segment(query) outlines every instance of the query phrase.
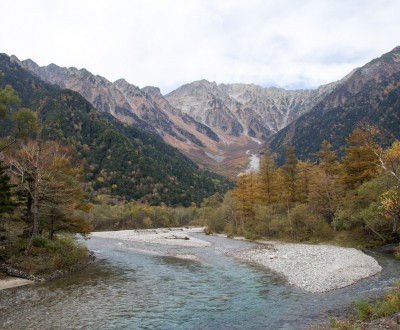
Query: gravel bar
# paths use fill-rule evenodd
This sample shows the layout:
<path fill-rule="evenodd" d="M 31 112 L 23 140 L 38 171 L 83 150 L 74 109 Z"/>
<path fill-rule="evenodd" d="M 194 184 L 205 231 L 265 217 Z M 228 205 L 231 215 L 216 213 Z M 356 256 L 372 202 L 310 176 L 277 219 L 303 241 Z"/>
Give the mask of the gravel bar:
<path fill-rule="evenodd" d="M 242 260 L 255 263 L 263 266 L 283 275 L 288 280 L 289 284 L 303 289 L 312 293 L 324 292 L 348 286 L 360 280 L 376 274 L 380 272 L 382 268 L 375 259 L 354 248 L 346 248 L 328 245 L 315 245 L 283 243 L 263 244 L 254 249 L 229 253 L 233 256 Z"/>
<path fill-rule="evenodd" d="M 190 233 L 204 232 L 204 227 L 198 227 L 190 228 L 180 227 L 178 228 L 167 228 L 151 229 L 129 230 L 94 232 L 93 231 L 92 236 L 98 237 L 115 239 L 127 241 L 148 243 L 165 245 L 169 245 L 187 247 L 206 247 L 212 245 L 209 242 L 192 237 Z"/>

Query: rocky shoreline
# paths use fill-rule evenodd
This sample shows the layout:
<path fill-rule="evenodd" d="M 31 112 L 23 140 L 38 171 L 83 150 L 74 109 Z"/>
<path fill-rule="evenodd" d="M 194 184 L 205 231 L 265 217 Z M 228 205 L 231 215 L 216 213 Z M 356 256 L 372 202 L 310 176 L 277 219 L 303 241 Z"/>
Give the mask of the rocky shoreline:
<path fill-rule="evenodd" d="M 84 268 L 95 261 L 95 256 L 93 252 L 90 252 L 88 257 L 84 260 L 69 268 L 61 270 L 57 270 L 48 274 L 32 275 L 22 270 L 16 268 L 11 265 L 7 264 L 2 264 L 0 268 L 10 277 L 12 277 L 27 280 L 29 280 L 23 284 L 27 284 L 35 282 L 41 282 L 51 280 L 65 276 L 72 273 L 80 270 Z M 16 281 L 14 286 L 10 287 L 20 286 L 20 282 Z M 5 279 L 4 281 L 9 281 L 9 279 Z M 9 289 L 9 286 L 4 287 Z"/>
<path fill-rule="evenodd" d="M 396 330 L 400 329 L 400 312 L 397 313 L 391 316 L 374 320 L 368 322 L 364 322 L 360 323 L 360 325 L 359 329 L 364 330 Z"/>
<path fill-rule="evenodd" d="M 232 256 L 241 260 L 258 264 L 281 274 L 287 279 L 289 284 L 303 289 L 312 293 L 324 292 L 337 289 L 348 286 L 364 278 L 367 278 L 380 272 L 382 268 L 375 259 L 365 254 L 361 251 L 351 248 L 346 248 L 328 245 L 317 245 L 282 243 L 265 243 L 256 248 L 243 251 L 228 253 Z"/>
<path fill-rule="evenodd" d="M 204 232 L 204 227 L 195 227 L 193 228 L 165 228 L 151 229 L 129 230 L 94 232 L 93 231 L 92 236 L 99 237 L 123 240 L 123 241 L 140 242 L 165 245 L 188 247 L 206 247 L 212 245 L 207 241 L 195 238 L 190 235 L 192 233 Z"/>
<path fill-rule="evenodd" d="M 248 262 L 255 263 L 281 274 L 286 278 L 289 284 L 303 289 L 311 293 L 324 292 L 348 286 L 362 279 L 379 273 L 382 268 L 375 259 L 356 249 L 339 247 L 331 245 L 322 245 L 300 244 L 264 241 L 258 241 L 258 247 L 245 250 L 227 250 L 226 255 Z M 172 245 L 178 246 L 183 250 L 176 257 L 191 255 L 190 259 L 196 260 L 196 256 L 192 255 L 189 248 L 208 248 L 212 243 L 190 234 L 202 232 L 204 228 L 174 228 L 168 229 L 129 230 L 108 232 L 94 232 L 92 236 L 117 239 L 125 241 L 155 244 L 159 246 Z"/>
<path fill-rule="evenodd" d="M 258 246 L 253 245 L 245 245 L 245 250 L 232 249 L 228 244 L 221 252 L 245 262 L 254 263 L 272 270 L 280 274 L 286 278 L 289 284 L 295 286 L 312 293 L 324 292 L 344 287 L 380 272 L 382 268 L 375 259 L 356 249 L 339 247 L 330 245 L 320 245 L 300 244 L 265 241 L 257 241 Z M 208 241 L 198 234 L 194 238 L 192 234 L 202 232 L 204 228 L 175 228 L 169 229 L 138 230 L 92 233 L 96 237 L 105 237 L 129 241 L 132 247 L 139 243 L 142 248 L 144 243 L 150 243 L 150 251 L 152 246 L 158 246 L 154 251 L 175 251 L 172 256 L 179 258 L 202 262 L 202 260 L 196 252 L 210 247 L 212 240 Z M 62 277 L 79 270 L 94 262 L 95 258 L 92 252 L 88 259 L 68 269 L 41 276 L 33 276 L 7 265 L 0 265 L 9 275 L 17 277 L 0 279 L 0 290 L 36 282 L 40 282 Z M 398 313 L 392 316 L 369 322 L 358 323 L 361 329 L 400 329 L 395 327 L 400 324 L 400 314 Z"/>

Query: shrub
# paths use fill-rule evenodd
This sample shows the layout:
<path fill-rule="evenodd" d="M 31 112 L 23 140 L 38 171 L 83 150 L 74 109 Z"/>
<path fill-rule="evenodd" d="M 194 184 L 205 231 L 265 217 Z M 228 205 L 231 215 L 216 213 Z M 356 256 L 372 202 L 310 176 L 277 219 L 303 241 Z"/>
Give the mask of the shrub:
<path fill-rule="evenodd" d="M 374 302 L 370 303 L 364 300 L 356 302 L 356 307 L 357 315 L 360 320 L 370 320 L 388 316 L 392 315 L 400 310 L 400 281 L 397 281 L 393 289 L 381 299 Z"/>
<path fill-rule="evenodd" d="M 359 327 L 350 320 L 340 320 L 335 319 L 331 320 L 331 329 L 340 330 L 359 330 Z"/>
<path fill-rule="evenodd" d="M 362 320 L 363 321 L 370 320 L 372 316 L 374 313 L 372 304 L 365 300 L 360 300 L 355 303 L 356 311 L 358 319 Z"/>
<path fill-rule="evenodd" d="M 34 240 L 33 245 L 34 247 L 41 248 L 52 251 L 56 251 L 60 250 L 61 246 L 60 242 L 57 240 L 51 240 L 43 236 L 37 236 Z"/>
<path fill-rule="evenodd" d="M 229 237 L 233 237 L 234 233 L 234 226 L 230 223 L 229 223 L 225 225 L 224 231 L 227 235 Z"/>
<path fill-rule="evenodd" d="M 59 236 L 53 241 L 42 236 L 38 236 L 35 238 L 32 250 L 31 255 L 25 256 L 24 251 L 20 249 L 21 244 L 16 244 L 9 258 L 13 266 L 34 275 L 47 274 L 59 270 L 65 270 L 85 260 L 88 256 L 88 251 L 86 247 L 75 240 L 74 236 L 65 234 Z"/>
<path fill-rule="evenodd" d="M 368 328 L 361 324 L 361 321 L 369 321 L 377 319 L 384 317 L 390 316 L 396 313 L 400 310 L 400 281 L 396 281 L 394 288 L 382 298 L 373 302 L 369 302 L 365 300 L 358 300 L 355 304 L 356 319 L 350 318 L 342 320 L 336 319 L 335 318 L 331 319 L 331 325 L 330 329 L 339 330 L 355 330 Z"/>

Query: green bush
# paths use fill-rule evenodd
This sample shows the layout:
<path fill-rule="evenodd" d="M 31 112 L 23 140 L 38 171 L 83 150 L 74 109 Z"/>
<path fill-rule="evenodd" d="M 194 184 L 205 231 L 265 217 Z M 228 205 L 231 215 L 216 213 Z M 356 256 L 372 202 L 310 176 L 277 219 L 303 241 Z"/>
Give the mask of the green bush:
<path fill-rule="evenodd" d="M 375 319 L 392 315 L 400 310 L 400 281 L 395 283 L 394 288 L 387 294 L 383 298 L 371 303 L 363 300 L 356 302 L 356 310 L 358 318 L 363 321 Z"/>
<path fill-rule="evenodd" d="M 394 287 L 385 296 L 380 299 L 373 302 L 369 302 L 365 300 L 360 300 L 355 303 L 355 318 L 350 318 L 342 320 L 336 319 L 335 318 L 331 319 L 331 325 L 330 329 L 339 330 L 353 330 L 364 329 L 368 328 L 360 323 L 364 321 L 369 321 L 377 319 L 384 317 L 390 316 L 396 313 L 400 310 L 400 281 L 397 281 Z"/>
<path fill-rule="evenodd" d="M 51 273 L 55 271 L 68 269 L 85 260 L 88 256 L 88 249 L 82 244 L 78 243 L 72 235 L 65 234 L 59 236 L 53 241 L 41 236 L 37 236 L 34 241 L 32 250 L 30 255 L 26 256 L 24 250 L 19 247 L 27 245 L 21 243 L 15 244 L 14 248 L 10 253 L 9 260 L 13 266 L 34 275 L 41 275 Z"/>
<path fill-rule="evenodd" d="M 260 239 L 260 235 L 256 233 L 251 232 L 247 232 L 244 234 L 244 238 L 248 240 L 253 240 Z"/>
<path fill-rule="evenodd" d="M 335 319 L 331 320 L 331 325 L 330 329 L 339 330 L 359 330 L 359 327 L 353 322 L 349 320 L 340 320 Z"/>
<path fill-rule="evenodd" d="M 370 320 L 372 316 L 374 313 L 372 304 L 365 300 L 360 300 L 355 303 L 356 311 L 356 312 L 358 319 L 363 321 Z"/>
<path fill-rule="evenodd" d="M 53 251 L 57 251 L 61 249 L 62 247 L 59 241 L 55 240 L 51 240 L 43 236 L 38 236 L 34 239 L 33 246 L 39 248 L 43 248 L 47 250 Z"/>
<path fill-rule="evenodd" d="M 229 237 L 233 237 L 234 235 L 234 226 L 230 223 L 229 223 L 225 225 L 224 231 L 227 235 Z"/>

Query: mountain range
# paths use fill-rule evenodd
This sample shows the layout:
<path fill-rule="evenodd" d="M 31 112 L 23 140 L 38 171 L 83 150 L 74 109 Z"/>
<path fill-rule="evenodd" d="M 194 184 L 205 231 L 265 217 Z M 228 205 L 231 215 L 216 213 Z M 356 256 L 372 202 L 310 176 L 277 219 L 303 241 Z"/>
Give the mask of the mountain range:
<path fill-rule="evenodd" d="M 55 140 L 72 148 L 82 165 L 84 172 L 85 190 L 92 201 L 111 198 L 113 200 L 135 200 L 155 205 L 161 204 L 189 206 L 193 203 L 199 204 L 206 197 L 218 192 L 226 191 L 232 184 L 226 178 L 200 169 L 196 164 L 173 147 L 163 141 L 159 135 L 122 122 L 106 111 L 99 111 L 77 92 L 47 83 L 23 68 L 12 58 L 4 54 L 0 54 L 0 88 L 10 84 L 21 100 L 21 106 L 35 111 L 41 124 L 42 138 L 51 140 Z M 10 122 L 1 120 L 0 125 L 0 137 L 9 136 Z"/>
<path fill-rule="evenodd" d="M 256 85 L 236 84 L 221 84 L 200 80 L 183 86 L 164 96 L 157 87 L 148 87 L 140 88 L 122 79 L 112 82 L 101 76 L 92 74 L 85 69 L 63 68 L 53 64 L 41 67 L 31 60 L 20 61 L 13 55 L 13 61 L 46 82 L 78 92 L 100 112 L 108 113 L 123 122 L 160 135 L 167 143 L 177 148 L 197 163 L 217 172 L 235 177 L 247 163 L 249 151 L 258 152 L 262 144 L 271 136 L 310 110 L 330 93 L 338 83 L 329 84 L 313 90 L 287 90 L 279 88 L 264 88 Z"/>
<path fill-rule="evenodd" d="M 267 147 L 277 155 L 278 164 L 283 162 L 286 146 L 294 146 L 298 157 L 302 159 L 315 159 L 315 154 L 319 149 L 323 140 L 328 140 L 339 155 L 343 155 L 347 137 L 356 127 L 372 125 L 377 127 L 380 131 L 380 141 L 382 145 L 387 146 L 395 139 L 400 139 L 400 47 L 396 47 L 391 51 L 355 70 L 339 83 L 331 93 L 317 103 L 312 109 L 270 138 L 267 142 Z"/>
<path fill-rule="evenodd" d="M 400 46 L 360 68 L 355 69 L 341 80 L 314 89 L 302 90 L 287 90 L 280 88 L 266 88 L 251 84 L 218 84 L 203 79 L 182 86 L 164 96 L 158 87 L 139 88 L 123 79 L 112 82 L 103 77 L 91 73 L 85 69 L 63 68 L 53 64 L 41 67 L 31 60 L 21 61 L 13 55 L 11 60 L 43 81 L 78 92 L 101 113 L 108 113 L 121 122 L 158 135 L 167 143 L 175 147 L 202 167 L 232 177 L 245 168 L 250 154 L 255 154 L 266 148 L 275 154 L 279 165 L 283 162 L 286 145 L 294 146 L 298 157 L 302 159 L 313 159 L 323 140 L 328 140 L 339 154 L 343 153 L 346 137 L 359 124 L 373 124 L 380 127 L 385 141 L 390 141 L 399 137 L 398 105 L 400 65 Z"/>

